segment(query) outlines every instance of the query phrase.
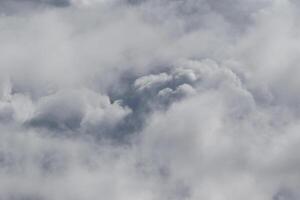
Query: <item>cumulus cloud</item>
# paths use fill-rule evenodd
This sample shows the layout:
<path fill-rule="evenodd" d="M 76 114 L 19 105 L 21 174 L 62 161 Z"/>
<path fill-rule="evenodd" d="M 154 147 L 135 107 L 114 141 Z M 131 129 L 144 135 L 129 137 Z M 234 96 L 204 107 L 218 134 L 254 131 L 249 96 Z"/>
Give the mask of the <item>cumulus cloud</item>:
<path fill-rule="evenodd" d="M 183 1 L 159 0 L 1 0 L 0 5 L 0 164 L 0 199 L 14 200 L 99 199 L 166 200 L 224 199 L 295 200 L 300 198 L 299 187 L 299 129 L 300 115 L 298 70 L 299 56 L 299 3 L 294 0 L 229 0 L 225 1 L 211 0 L 189 0 Z"/>

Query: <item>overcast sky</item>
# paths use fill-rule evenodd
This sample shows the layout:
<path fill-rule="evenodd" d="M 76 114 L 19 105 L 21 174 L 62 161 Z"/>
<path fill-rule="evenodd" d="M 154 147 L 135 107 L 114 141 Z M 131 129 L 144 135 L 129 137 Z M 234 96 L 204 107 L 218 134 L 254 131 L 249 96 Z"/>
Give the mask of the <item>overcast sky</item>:
<path fill-rule="evenodd" d="M 296 0 L 0 0 L 0 200 L 237 200 L 300 200 L 300 96 L 300 3 Z"/>

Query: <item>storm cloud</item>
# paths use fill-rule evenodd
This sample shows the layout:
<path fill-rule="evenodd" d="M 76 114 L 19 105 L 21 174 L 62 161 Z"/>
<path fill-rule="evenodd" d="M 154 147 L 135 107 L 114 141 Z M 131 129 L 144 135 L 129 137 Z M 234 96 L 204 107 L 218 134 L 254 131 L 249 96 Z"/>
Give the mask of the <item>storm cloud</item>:
<path fill-rule="evenodd" d="M 294 0 L 72 0 L 0 0 L 0 185 L 0 200 L 78 200 L 99 199 L 164 200 L 168 199 L 183 200 L 205 199 L 210 200 L 295 200 L 300 198 L 300 158 L 297 154 L 300 142 L 300 83 L 299 78 L 300 28 L 300 4 Z"/>

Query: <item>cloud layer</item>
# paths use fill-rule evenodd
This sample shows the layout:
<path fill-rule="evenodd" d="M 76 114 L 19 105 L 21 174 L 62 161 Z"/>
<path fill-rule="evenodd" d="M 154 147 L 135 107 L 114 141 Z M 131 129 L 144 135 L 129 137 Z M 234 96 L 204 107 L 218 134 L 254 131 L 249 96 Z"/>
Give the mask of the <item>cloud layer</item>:
<path fill-rule="evenodd" d="M 0 153 L 0 199 L 13 200 L 54 200 L 58 199 L 75 200 L 100 199 L 163 200 L 167 199 L 184 200 L 206 199 L 211 200 L 295 200 L 300 198 L 299 152 L 300 108 L 298 68 L 300 48 L 299 15 L 300 4 L 293 0 L 229 0 L 225 1 L 211 0 L 112 0 L 1 0 L 0 5 Z"/>

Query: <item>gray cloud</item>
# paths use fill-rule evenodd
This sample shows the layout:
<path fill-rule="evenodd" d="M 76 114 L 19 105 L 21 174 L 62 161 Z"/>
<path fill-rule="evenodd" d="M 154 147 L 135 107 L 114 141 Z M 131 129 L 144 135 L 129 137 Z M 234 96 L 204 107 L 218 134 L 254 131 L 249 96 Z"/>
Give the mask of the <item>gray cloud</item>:
<path fill-rule="evenodd" d="M 48 7 L 64 7 L 72 5 L 70 4 L 72 3 L 68 0 L 4 0 L 0 1 L 0 14 L 3 15 L 9 15 L 19 13 L 25 13 L 28 11 L 32 11 L 42 9 Z"/>
<path fill-rule="evenodd" d="M 122 0 L 23 0 L 2 0 L 0 4 L 1 19 L 0 28 L 0 199 L 17 200 L 91 199 L 186 200 L 202 199 L 289 200 L 299 199 L 299 172 L 300 160 L 297 155 L 299 148 L 299 125 L 300 115 L 298 70 L 299 56 L 299 4 L 293 0 L 230 0 L 226 1 L 212 0 L 144 0 L 140 1 Z"/>

